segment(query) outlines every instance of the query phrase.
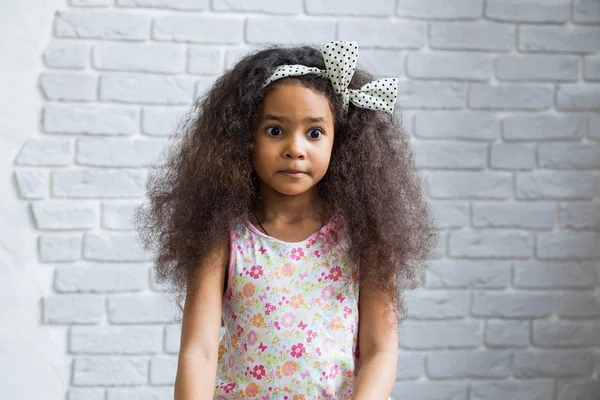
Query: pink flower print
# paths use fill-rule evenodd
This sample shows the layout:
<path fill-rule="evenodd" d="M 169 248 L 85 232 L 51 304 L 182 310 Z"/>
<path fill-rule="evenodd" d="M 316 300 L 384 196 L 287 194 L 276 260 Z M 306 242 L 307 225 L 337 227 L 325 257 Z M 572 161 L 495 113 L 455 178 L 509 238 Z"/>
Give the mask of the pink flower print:
<path fill-rule="evenodd" d="M 277 330 L 281 330 L 281 328 L 278 321 L 276 321 L 275 320 L 274 325 Z"/>
<path fill-rule="evenodd" d="M 336 378 L 337 375 L 339 371 L 339 369 L 338 365 L 333 365 L 330 369 L 330 371 L 328 375 L 329 378 L 332 379 Z"/>
<path fill-rule="evenodd" d="M 335 393 L 334 389 L 330 387 L 325 387 L 327 388 L 323 388 L 321 394 L 323 398 L 329 399 L 334 397 L 334 393 Z"/>
<path fill-rule="evenodd" d="M 295 322 L 296 320 L 296 318 L 294 314 L 290 312 L 288 312 L 283 316 L 281 321 L 283 326 L 287 328 L 291 327 Z"/>
<path fill-rule="evenodd" d="M 236 246 L 236 247 L 239 253 L 242 254 L 243 252 L 243 250 L 241 246 L 239 245 Z"/>
<path fill-rule="evenodd" d="M 319 335 L 311 330 L 310 329 L 307 333 L 307 342 L 313 342 L 311 341 Z"/>
<path fill-rule="evenodd" d="M 229 383 L 223 387 L 223 390 L 226 392 L 224 393 L 229 393 L 235 389 L 236 383 Z"/>
<path fill-rule="evenodd" d="M 292 249 L 290 257 L 295 260 L 301 260 L 303 256 L 304 258 L 304 253 L 302 248 L 296 248 Z"/>
<path fill-rule="evenodd" d="M 237 325 L 237 330 L 238 334 L 237 332 L 238 337 L 242 337 L 241 336 L 244 331 L 244 328 L 239 325 Z"/>
<path fill-rule="evenodd" d="M 249 274 L 253 279 L 257 279 L 262 275 L 264 274 L 262 266 L 258 265 L 253 265 L 255 266 L 252 266 Z"/>
<path fill-rule="evenodd" d="M 265 345 L 261 342 L 259 345 L 259 349 L 263 352 L 267 349 L 267 346 Z"/>
<path fill-rule="evenodd" d="M 334 290 L 333 286 L 329 285 L 325 287 L 324 287 L 321 292 L 321 297 L 325 300 L 329 300 L 333 298 L 334 296 Z"/>
<path fill-rule="evenodd" d="M 351 314 L 352 310 L 347 306 L 345 306 L 344 309 L 344 318 L 348 318 L 346 317 Z"/>
<path fill-rule="evenodd" d="M 336 298 L 341 304 L 345 299 L 345 297 L 341 294 L 343 293 L 339 293 Z"/>
<path fill-rule="evenodd" d="M 269 303 L 266 303 L 265 306 L 265 313 L 266 315 L 270 315 L 271 312 L 276 310 L 276 307 L 273 305 Z"/>
<path fill-rule="evenodd" d="M 306 352 L 306 349 L 302 343 L 298 343 L 297 345 L 293 345 L 291 349 L 290 354 L 292 357 L 299 358 Z"/>
<path fill-rule="evenodd" d="M 316 250 L 312 253 L 318 258 L 322 257 L 321 256 L 321 253 L 317 250 Z"/>
<path fill-rule="evenodd" d="M 266 375 L 266 371 L 264 366 L 262 365 L 258 365 L 253 368 L 252 372 L 251 372 L 255 379 L 260 380 Z"/>
<path fill-rule="evenodd" d="M 258 338 L 257 335 L 256 331 L 252 330 L 248 332 L 247 338 L 248 344 L 252 345 L 256 344 Z"/>
<path fill-rule="evenodd" d="M 330 269 L 330 273 L 328 276 L 328 278 L 333 280 L 334 281 L 338 281 L 342 276 L 342 272 L 340 267 L 338 266 L 337 266 Z"/>

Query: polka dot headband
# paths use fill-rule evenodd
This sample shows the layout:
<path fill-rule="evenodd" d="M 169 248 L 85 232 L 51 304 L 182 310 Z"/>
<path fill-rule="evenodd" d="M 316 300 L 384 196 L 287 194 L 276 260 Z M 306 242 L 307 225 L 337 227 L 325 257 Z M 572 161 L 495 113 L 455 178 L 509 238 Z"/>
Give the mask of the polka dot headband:
<path fill-rule="evenodd" d="M 366 84 L 359 89 L 347 89 L 356 68 L 358 53 L 358 42 L 334 41 L 320 47 L 326 66 L 326 70 L 302 65 L 283 65 L 276 68 L 271 76 L 264 83 L 265 87 L 276 80 L 292 76 L 298 76 L 308 74 L 314 74 L 329 77 L 335 91 L 342 96 L 344 109 L 346 112 L 350 102 L 361 108 L 384 111 L 392 114 L 397 97 L 397 86 L 398 80 L 394 78 L 384 78 Z"/>

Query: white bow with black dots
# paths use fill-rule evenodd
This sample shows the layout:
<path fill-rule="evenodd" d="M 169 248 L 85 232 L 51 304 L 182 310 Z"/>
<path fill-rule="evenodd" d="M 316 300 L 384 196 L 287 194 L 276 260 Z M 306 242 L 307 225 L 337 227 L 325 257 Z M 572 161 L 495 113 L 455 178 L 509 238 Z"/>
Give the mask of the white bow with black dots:
<path fill-rule="evenodd" d="M 366 84 L 359 89 L 347 89 L 356 68 L 358 53 L 358 42 L 334 41 L 324 45 L 320 49 L 326 65 L 326 70 L 302 65 L 283 65 L 276 68 L 271 76 L 264 83 L 264 87 L 277 80 L 285 77 L 309 74 L 315 74 L 328 77 L 331 81 L 335 91 L 342 96 L 345 111 L 348 107 L 350 101 L 357 107 L 392 113 L 397 99 L 397 90 L 398 78 L 384 78 Z"/>

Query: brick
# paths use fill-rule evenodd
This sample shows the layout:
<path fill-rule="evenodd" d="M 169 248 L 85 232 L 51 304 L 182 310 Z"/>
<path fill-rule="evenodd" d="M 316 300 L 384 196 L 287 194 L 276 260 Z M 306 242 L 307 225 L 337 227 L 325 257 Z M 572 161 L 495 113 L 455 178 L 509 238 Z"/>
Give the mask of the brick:
<path fill-rule="evenodd" d="M 141 387 L 139 388 L 108 388 L 107 393 L 107 400 L 173 400 L 173 387 Z"/>
<path fill-rule="evenodd" d="M 485 231 L 467 232 L 469 231 L 452 231 L 449 239 L 450 255 L 454 257 L 471 258 L 486 258 L 490 257 L 499 258 L 508 258 L 529 257 L 533 255 L 533 237 L 527 233 L 517 232 Z"/>
<path fill-rule="evenodd" d="M 66 139 L 48 139 L 42 138 L 40 139 L 27 139 L 16 158 L 15 163 L 22 166 L 65 166 L 71 163 L 72 159 L 71 142 Z"/>
<path fill-rule="evenodd" d="M 96 233 L 89 233 L 85 235 L 83 244 L 84 248 L 84 259 L 98 261 L 122 261 L 127 262 L 146 261 L 150 259 L 150 254 L 146 254 L 142 249 L 138 240 L 137 236 L 132 233 L 109 233 L 100 232 Z"/>
<path fill-rule="evenodd" d="M 225 50 L 225 68 L 226 70 L 231 68 L 239 61 L 246 56 L 252 51 L 253 47 L 249 48 L 243 47 L 245 48 L 234 48 Z"/>
<path fill-rule="evenodd" d="M 15 176 L 19 192 L 19 196 L 24 199 L 34 200 L 35 199 L 43 199 L 48 197 L 50 182 L 48 172 L 43 170 L 15 170 Z"/>
<path fill-rule="evenodd" d="M 71 387 L 68 393 L 68 400 L 105 400 L 105 388 L 79 388 Z"/>
<path fill-rule="evenodd" d="M 600 392 L 600 381 L 585 379 L 587 380 L 565 381 L 558 381 L 558 387 L 557 400 L 569 400 L 573 399 L 584 400 L 594 400 Z"/>
<path fill-rule="evenodd" d="M 515 32 L 514 27 L 484 22 L 431 22 L 430 33 L 430 46 L 435 49 L 473 50 L 496 51 L 507 51 L 513 48 L 515 40 Z"/>
<path fill-rule="evenodd" d="M 512 381 L 496 382 L 473 382 L 470 386 L 470 400 L 483 400 L 507 398 L 513 400 L 543 400 L 552 399 L 554 395 L 554 381 L 547 379 L 541 379 L 537 380 Z"/>
<path fill-rule="evenodd" d="M 361 49 L 358 61 L 358 65 L 377 77 L 400 77 L 404 75 L 404 65 L 405 53 L 400 50 L 372 49 Z"/>
<path fill-rule="evenodd" d="M 44 95 L 47 100 L 64 101 L 93 101 L 96 99 L 97 85 L 97 79 L 94 75 L 82 73 L 51 72 L 42 74 L 40 81 L 41 88 Z"/>
<path fill-rule="evenodd" d="M 516 261 L 514 268 L 514 285 L 519 288 L 534 289 L 576 289 L 593 288 L 598 282 L 598 273 L 595 266 L 592 262 L 556 262 L 532 260 L 530 261 Z"/>
<path fill-rule="evenodd" d="M 168 301 L 164 295 L 134 295 L 130 296 L 121 296 L 108 299 L 108 320 L 113 324 L 134 324 L 157 323 L 170 323 L 175 322 L 178 312 L 174 309 L 174 305 Z"/>
<path fill-rule="evenodd" d="M 543 259 L 565 260 L 566 259 L 577 260 L 600 259 L 600 248 L 596 246 L 600 239 L 600 233 L 596 232 L 557 232 L 553 233 L 546 233 L 538 235 L 538 258 Z"/>
<path fill-rule="evenodd" d="M 113 135 L 126 135 L 135 133 L 138 125 L 138 113 L 136 109 L 124 106 L 120 106 L 76 104 L 47 104 L 44 109 L 43 116 L 43 128 L 45 133 L 74 134 Z"/>
<path fill-rule="evenodd" d="M 233 44 L 242 43 L 244 36 L 244 21 L 241 17 L 218 16 L 212 15 L 208 16 L 196 15 L 164 15 L 155 17 L 152 29 L 152 38 L 159 41 L 194 42 L 213 44 Z"/>
<path fill-rule="evenodd" d="M 600 23 L 600 3 L 596 0 L 574 0 L 573 5 L 573 21 L 580 23 Z"/>
<path fill-rule="evenodd" d="M 493 76 L 493 58 L 488 55 L 473 53 L 453 53 L 450 54 L 430 53 L 409 53 L 407 57 L 407 72 L 409 76 L 413 78 L 434 79 L 445 79 L 479 81 L 487 81 Z"/>
<path fill-rule="evenodd" d="M 185 66 L 185 49 L 181 46 L 169 44 L 156 44 L 120 43 L 97 43 L 93 49 L 92 56 L 92 62 L 94 67 L 99 70 L 116 71 L 146 72 L 163 73 L 179 73 L 184 72 Z"/>
<path fill-rule="evenodd" d="M 167 356 L 160 357 L 156 357 L 151 359 L 150 364 L 150 383 L 153 385 L 174 385 L 177 368 L 177 357 Z"/>
<path fill-rule="evenodd" d="M 600 115 L 591 115 L 589 121 L 589 138 L 592 140 L 596 140 L 596 141 L 600 140 Z"/>
<path fill-rule="evenodd" d="M 111 0 L 69 0 L 70 5 L 78 7 L 95 7 L 108 6 L 112 4 Z"/>
<path fill-rule="evenodd" d="M 475 321 L 470 321 L 459 320 L 455 321 L 404 321 L 400 327 L 399 336 L 399 345 L 401 349 L 421 350 L 432 349 L 467 348 L 473 348 L 478 346 L 481 342 L 481 330 L 479 322 Z"/>
<path fill-rule="evenodd" d="M 107 138 L 82 138 L 77 140 L 76 149 L 76 162 L 82 165 L 112 167 L 148 167 L 158 162 L 162 152 L 166 145 L 165 141 L 157 139 L 131 140 Z"/>
<path fill-rule="evenodd" d="M 587 144 L 540 144 L 538 147 L 538 164 L 540 168 L 561 169 L 600 169 L 600 145 L 595 145 Z"/>
<path fill-rule="evenodd" d="M 248 43 L 252 44 L 275 43 L 275 42 L 287 45 L 322 43 L 327 42 L 334 39 L 336 26 L 330 21 L 319 19 L 299 19 L 287 17 L 249 17 L 246 23 L 246 27 L 245 36 Z"/>
<path fill-rule="evenodd" d="M 374 0 L 367 2 L 359 0 L 330 0 L 326 1 L 318 0 L 305 0 L 307 14 L 324 15 L 331 15 L 354 16 L 360 17 L 373 16 L 389 16 L 393 15 L 395 7 L 395 0 Z M 220 2 L 228 2 L 225 0 L 217 0 Z M 301 4 L 297 7 L 301 9 Z M 237 0 L 239 3 L 243 0 Z M 258 2 L 259 0 L 254 0 Z"/>
<path fill-rule="evenodd" d="M 577 115 L 556 116 L 552 115 L 536 115 L 532 116 L 524 115 L 507 116 L 502 122 L 503 130 L 503 138 L 508 141 L 537 141 L 560 140 L 578 141 L 583 137 L 585 130 L 585 117 Z"/>
<path fill-rule="evenodd" d="M 468 225 L 469 213 L 468 204 L 463 202 L 443 201 L 439 201 L 435 202 L 430 202 L 431 205 L 436 218 L 436 225 L 442 229 L 460 228 Z"/>
<path fill-rule="evenodd" d="M 100 99 L 103 101 L 111 101 L 125 103 L 158 104 L 188 104 L 192 101 L 194 89 L 193 81 L 189 77 L 175 76 L 165 76 L 145 74 L 112 74 L 108 75 L 103 75 L 100 80 Z"/>
<path fill-rule="evenodd" d="M 138 170 L 134 170 L 82 169 L 84 170 L 76 170 L 54 171 L 52 174 L 52 196 L 58 198 L 110 198 L 139 197 L 143 196 L 146 177 L 145 171 Z"/>
<path fill-rule="evenodd" d="M 195 87 L 194 98 L 197 99 L 204 97 L 208 92 L 214 83 L 215 78 L 211 77 L 201 77 L 197 79 Z"/>
<path fill-rule="evenodd" d="M 456 199 L 461 198 L 496 199 L 504 199 L 512 196 L 512 178 L 509 173 L 499 172 L 483 172 L 469 171 L 455 172 L 436 172 L 431 174 L 429 182 L 429 193 L 432 198 Z"/>
<path fill-rule="evenodd" d="M 62 230 L 85 229 L 90 229 L 94 227 L 96 223 L 96 208 L 94 204 L 90 203 L 82 203 L 55 201 L 37 202 L 31 205 L 32 211 L 37 228 L 43 230 Z"/>
<path fill-rule="evenodd" d="M 415 353 L 410 353 L 403 351 L 398 353 L 398 359 L 396 371 L 396 380 L 402 380 L 417 379 L 424 374 L 425 357 L 423 354 Z"/>
<path fill-rule="evenodd" d="M 597 192 L 598 188 L 595 176 L 590 172 L 550 171 L 521 172 L 516 176 L 517 199 L 524 200 L 559 199 L 565 200 L 574 199 L 592 199 Z"/>
<path fill-rule="evenodd" d="M 496 60 L 495 66 L 496 70 L 496 75 L 499 80 L 532 82 L 539 81 L 577 81 L 579 74 L 579 60 L 577 57 L 568 55 L 549 55 L 529 54 L 527 55 L 500 55 Z"/>
<path fill-rule="evenodd" d="M 165 335 L 164 348 L 166 353 L 171 354 L 177 354 L 180 348 L 181 330 L 181 324 L 169 324 L 165 326 Z"/>
<path fill-rule="evenodd" d="M 481 260 L 476 261 L 460 259 L 433 260 L 426 271 L 426 288 L 443 288 L 447 289 L 470 288 L 475 288 L 502 289 L 508 287 L 510 283 L 511 269 L 510 263 L 505 261 L 489 260 Z"/>
<path fill-rule="evenodd" d="M 600 345 L 600 335 L 597 334 L 600 332 L 600 321 L 532 321 L 533 334 L 532 336 L 534 345 L 544 348 L 596 346 Z"/>
<path fill-rule="evenodd" d="M 106 327 L 97 327 L 75 326 L 71 328 L 69 337 L 70 351 L 75 354 L 109 354 L 113 353 L 123 355 L 148 354 L 155 354 L 160 352 L 162 333 L 161 327 L 157 326 Z"/>
<path fill-rule="evenodd" d="M 541 2 L 536 0 L 489 0 L 486 2 L 485 15 L 488 19 L 499 21 L 514 22 L 549 23 L 563 23 L 568 21 L 570 12 L 570 5 L 568 0 L 559 0 L 545 1 Z"/>
<path fill-rule="evenodd" d="M 187 72 L 192 74 L 209 75 L 215 75 L 221 72 L 222 69 L 223 59 L 221 52 L 218 48 L 209 48 L 194 46 L 188 50 L 187 67 Z"/>
<path fill-rule="evenodd" d="M 450 112 L 444 111 L 417 111 L 415 118 L 415 136 L 426 139 L 452 139 L 482 141 L 491 141 L 500 136 L 500 121 L 498 117 L 491 113 L 454 111 Z"/>
<path fill-rule="evenodd" d="M 141 291 L 147 286 L 147 269 L 142 266 L 132 266 L 128 265 L 120 266 L 112 266 L 104 264 L 96 264 L 85 268 L 81 266 L 73 267 L 61 267 L 56 270 L 54 281 L 54 289 L 58 292 L 64 293 L 75 292 L 107 293 L 118 292 Z"/>
<path fill-rule="evenodd" d="M 90 356 L 88 357 L 79 357 L 75 359 L 73 364 L 72 381 L 75 386 L 117 385 L 141 385 L 147 383 L 148 367 L 148 360 L 144 357 L 126 357 L 104 356 Z"/>
<path fill-rule="evenodd" d="M 489 319 L 486 323 L 485 337 L 484 340 L 485 344 L 493 348 L 525 348 L 529 346 L 530 330 L 530 325 L 529 321 L 499 320 Z"/>
<path fill-rule="evenodd" d="M 443 232 L 439 233 L 439 239 L 434 250 L 434 253 L 432 258 L 435 259 L 444 258 L 447 254 L 448 253 L 447 246 L 447 241 L 448 243 L 447 236 L 448 236 L 446 232 Z"/>
<path fill-rule="evenodd" d="M 378 48 L 417 49 L 421 48 L 425 45 L 426 39 L 426 23 L 414 21 L 399 21 L 372 19 L 357 19 L 347 20 L 346 19 L 338 21 L 338 36 L 340 40 L 355 40 L 359 42 L 361 48 L 373 47 Z"/>
<path fill-rule="evenodd" d="M 483 6 L 483 0 L 458 0 L 450 2 L 442 0 L 398 0 L 397 10 L 396 11 L 397 15 L 403 17 L 427 19 L 448 19 L 452 20 L 459 19 L 476 19 L 481 18 Z"/>
<path fill-rule="evenodd" d="M 79 260 L 81 257 L 81 236 L 78 234 L 44 234 L 39 237 L 38 246 L 40 262 L 44 263 L 49 262 L 67 262 Z"/>
<path fill-rule="evenodd" d="M 600 80 L 600 56 L 586 56 L 584 62 L 584 70 L 583 75 L 585 80 L 592 81 L 596 81 Z"/>
<path fill-rule="evenodd" d="M 178 107 L 144 107 L 142 114 L 142 130 L 145 135 L 156 136 L 167 136 L 173 133 L 180 124 L 184 121 L 184 117 L 188 112 L 188 108 Z"/>
<path fill-rule="evenodd" d="M 592 356 L 585 350 L 547 350 L 543 351 L 533 351 L 514 353 L 513 370 L 514 376 L 518 378 L 551 377 L 578 377 L 589 376 L 592 371 L 593 365 Z"/>
<path fill-rule="evenodd" d="M 426 109 L 461 109 L 466 105 L 467 91 L 466 83 L 458 82 L 422 81 L 408 80 L 410 81 L 400 81 L 398 84 L 398 97 L 397 104 L 403 109 L 425 108 Z"/>
<path fill-rule="evenodd" d="M 190 11 L 197 11 L 209 9 L 209 0 L 117 0 L 117 6 L 122 7 L 155 8 Z"/>
<path fill-rule="evenodd" d="M 597 52 L 600 39 L 600 28 L 593 27 L 547 26 L 520 25 L 518 28 L 518 49 L 522 51 L 535 52 L 559 52 L 574 53 Z"/>
<path fill-rule="evenodd" d="M 492 169 L 517 170 L 532 170 L 535 166 L 535 147 L 532 145 L 528 145 L 509 143 L 500 143 L 491 145 L 490 152 L 490 165 Z"/>
<path fill-rule="evenodd" d="M 392 393 L 394 395 L 393 399 L 400 399 L 409 398 L 412 400 L 429 400 L 433 399 L 454 400 L 463 400 L 467 398 L 467 382 L 455 382 L 449 383 L 443 382 L 423 381 L 421 382 L 397 382 L 394 387 Z"/>
<path fill-rule="evenodd" d="M 528 85 L 510 85 L 493 86 L 488 84 L 478 83 L 472 83 L 469 94 L 469 107 L 476 109 L 523 110 L 542 110 L 550 108 L 553 103 L 553 92 L 550 87 L 532 84 Z"/>
<path fill-rule="evenodd" d="M 404 298 L 407 305 L 408 313 L 408 318 L 415 319 L 439 319 L 462 318 L 468 316 L 470 304 L 469 293 L 458 291 L 439 293 L 432 291 L 423 291 L 405 293 Z"/>
<path fill-rule="evenodd" d="M 150 16 L 139 14 L 131 14 L 113 11 L 97 11 L 95 12 L 82 13 L 68 12 L 57 12 L 54 24 L 54 33 L 56 37 L 96 39 L 123 40 L 131 40 L 135 41 L 148 39 L 150 27 Z"/>
<path fill-rule="evenodd" d="M 117 230 L 134 230 L 133 220 L 135 211 L 139 203 L 124 203 L 120 202 L 116 203 L 112 202 L 104 202 L 102 205 L 102 226 L 104 229 Z"/>
<path fill-rule="evenodd" d="M 428 357 L 427 364 L 427 370 L 430 377 L 434 379 L 464 379 L 468 378 L 477 379 L 504 378 L 508 377 L 510 372 L 510 353 L 502 351 L 474 351 L 462 350 L 460 351 L 451 351 L 431 353 Z"/>
<path fill-rule="evenodd" d="M 562 203 L 560 206 L 560 224 L 561 228 L 572 229 L 589 229 L 600 230 L 600 204 L 579 202 L 572 202 L 568 203 Z"/>
<path fill-rule="evenodd" d="M 600 84 L 588 84 L 584 85 L 572 84 L 562 84 L 557 87 L 556 102 L 557 108 L 567 110 L 600 110 Z"/>
<path fill-rule="evenodd" d="M 47 324 L 95 324 L 100 323 L 104 316 L 104 308 L 105 302 L 103 298 L 99 296 L 80 294 L 74 295 L 52 295 L 43 297 L 43 321 Z"/>
<path fill-rule="evenodd" d="M 514 292 L 510 293 L 476 292 L 473 297 L 472 315 L 476 317 L 499 318 L 541 318 L 546 317 L 552 314 L 554 310 L 554 297 L 552 294 L 540 293 L 518 293 Z"/>
<path fill-rule="evenodd" d="M 556 206 L 550 203 L 522 204 L 524 203 L 492 203 L 486 202 L 473 204 L 472 216 L 473 226 L 479 228 L 503 228 L 526 229 L 542 230 L 543 229 L 552 229 L 554 225 Z"/>
<path fill-rule="evenodd" d="M 415 163 L 418 168 L 446 169 L 484 169 L 487 165 L 487 154 L 488 152 L 486 144 L 468 143 L 452 143 L 436 144 L 424 142 L 420 142 L 413 145 L 414 151 Z"/>
<path fill-rule="evenodd" d="M 564 292 L 559 295 L 558 316 L 565 318 L 591 318 L 600 319 L 600 295 L 593 292 Z M 596 328 L 596 333 L 599 331 Z"/>
<path fill-rule="evenodd" d="M 275 0 L 213 0 L 213 9 L 219 11 L 247 12 L 251 12 L 286 15 L 301 14 L 303 11 L 303 2 L 300 0 L 292 0 L 283 2 Z M 307 5 L 307 8 L 310 7 L 310 1 Z"/>
<path fill-rule="evenodd" d="M 53 40 L 43 53 L 45 65 L 52 68 L 83 69 L 87 66 L 90 50 L 87 44 L 69 42 L 58 40 Z"/>

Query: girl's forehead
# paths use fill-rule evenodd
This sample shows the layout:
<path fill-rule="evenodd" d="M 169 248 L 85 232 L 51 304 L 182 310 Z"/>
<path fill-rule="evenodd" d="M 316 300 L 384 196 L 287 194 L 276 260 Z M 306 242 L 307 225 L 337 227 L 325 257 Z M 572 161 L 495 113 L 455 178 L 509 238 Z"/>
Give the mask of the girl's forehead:
<path fill-rule="evenodd" d="M 262 118 L 275 116 L 283 119 L 310 118 L 318 119 L 333 120 L 333 115 L 329 100 L 324 94 L 318 92 L 313 89 L 305 87 L 298 83 L 293 82 L 278 85 L 268 92 L 262 100 L 261 113 Z"/>

